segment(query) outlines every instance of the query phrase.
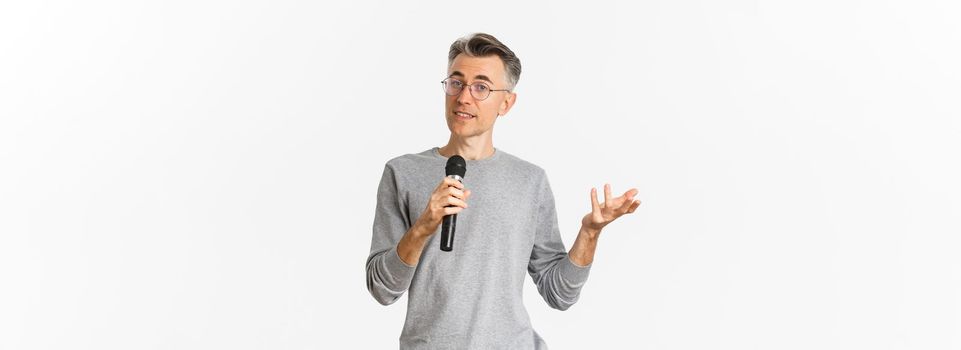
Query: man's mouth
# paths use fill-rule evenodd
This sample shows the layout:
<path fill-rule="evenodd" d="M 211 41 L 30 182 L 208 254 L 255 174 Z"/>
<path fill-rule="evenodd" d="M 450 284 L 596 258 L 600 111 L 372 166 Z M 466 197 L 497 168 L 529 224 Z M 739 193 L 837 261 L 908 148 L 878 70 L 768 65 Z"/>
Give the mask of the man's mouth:
<path fill-rule="evenodd" d="M 454 113 L 458 118 L 459 119 L 463 119 L 465 120 L 474 118 L 477 116 L 468 113 L 462 112 L 456 112 Z"/>

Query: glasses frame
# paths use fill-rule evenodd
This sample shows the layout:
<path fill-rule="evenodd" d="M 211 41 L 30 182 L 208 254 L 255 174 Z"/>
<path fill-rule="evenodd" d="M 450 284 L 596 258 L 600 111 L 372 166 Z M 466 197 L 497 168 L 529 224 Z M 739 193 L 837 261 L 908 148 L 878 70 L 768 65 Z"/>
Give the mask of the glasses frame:
<path fill-rule="evenodd" d="M 468 90 L 471 96 L 478 101 L 482 101 L 488 99 L 492 92 L 503 91 L 510 91 L 510 89 L 493 89 L 485 84 L 478 82 L 472 84 L 468 84 L 458 79 L 452 77 L 448 77 L 441 81 L 445 95 L 450 96 L 456 96 L 462 94 L 465 87 L 469 87 Z M 454 94 L 448 94 L 446 86 L 448 80 L 460 81 L 462 85 L 458 92 Z M 475 91 L 472 87 L 476 85 L 482 85 L 488 88 L 487 92 L 487 96 L 480 98 L 475 95 Z"/>

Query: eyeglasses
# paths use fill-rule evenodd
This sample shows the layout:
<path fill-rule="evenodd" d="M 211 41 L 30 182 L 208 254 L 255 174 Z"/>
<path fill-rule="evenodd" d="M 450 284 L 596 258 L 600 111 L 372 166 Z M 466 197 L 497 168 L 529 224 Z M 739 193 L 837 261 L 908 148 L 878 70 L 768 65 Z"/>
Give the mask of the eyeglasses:
<path fill-rule="evenodd" d="M 500 91 L 511 91 L 508 89 L 492 89 L 486 84 L 480 82 L 476 82 L 468 86 L 472 97 L 479 101 L 487 99 L 491 92 Z M 463 90 L 465 85 L 462 81 L 452 78 L 447 78 L 441 82 L 446 95 L 451 96 L 459 95 Z"/>

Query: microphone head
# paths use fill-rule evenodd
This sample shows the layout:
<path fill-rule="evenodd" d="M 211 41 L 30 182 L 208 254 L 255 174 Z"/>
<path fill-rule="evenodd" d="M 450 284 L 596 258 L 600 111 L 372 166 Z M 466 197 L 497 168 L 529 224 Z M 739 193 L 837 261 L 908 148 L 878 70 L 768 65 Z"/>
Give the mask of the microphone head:
<path fill-rule="evenodd" d="M 446 176 L 457 175 L 464 179 L 466 172 L 466 162 L 464 158 L 458 155 L 452 155 L 448 160 L 446 166 Z"/>

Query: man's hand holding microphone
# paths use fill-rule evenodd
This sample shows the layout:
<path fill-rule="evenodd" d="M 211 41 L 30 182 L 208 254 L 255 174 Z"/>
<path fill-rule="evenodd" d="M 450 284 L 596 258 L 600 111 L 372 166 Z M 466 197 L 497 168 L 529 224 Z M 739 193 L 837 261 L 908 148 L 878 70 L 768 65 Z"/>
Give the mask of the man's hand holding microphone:
<path fill-rule="evenodd" d="M 447 174 L 430 195 L 426 209 L 402 238 L 398 244 L 397 251 L 399 256 L 404 263 L 411 266 L 417 265 L 424 247 L 430 236 L 434 234 L 443 222 L 445 226 L 442 235 L 441 250 L 449 251 L 452 247 L 454 224 L 456 220 L 456 214 L 467 208 L 467 201 L 472 191 L 466 189 L 461 181 L 466 173 L 466 163 L 462 157 L 455 155 L 448 160 L 446 170 Z"/>

